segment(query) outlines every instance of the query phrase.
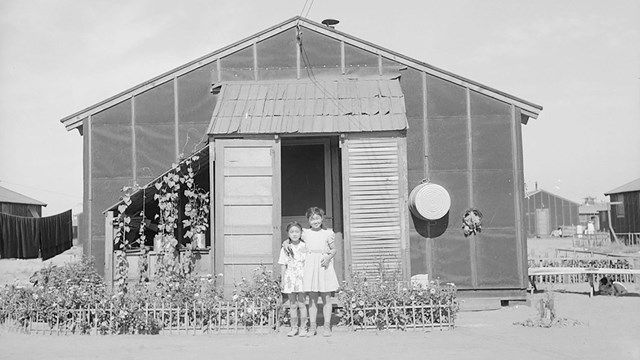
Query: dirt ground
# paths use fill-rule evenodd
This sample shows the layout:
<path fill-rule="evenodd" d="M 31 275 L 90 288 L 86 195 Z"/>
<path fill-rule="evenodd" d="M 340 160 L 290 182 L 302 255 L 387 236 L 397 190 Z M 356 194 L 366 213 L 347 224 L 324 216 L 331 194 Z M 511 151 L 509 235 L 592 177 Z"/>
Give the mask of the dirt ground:
<path fill-rule="evenodd" d="M 79 336 L 27 335 L 8 332 L 0 327 L 0 359 L 196 359 L 211 358 L 234 359 L 271 359 L 294 358 L 319 359 L 458 359 L 598 359 L 640 359 L 640 284 L 629 284 L 630 295 L 623 297 L 597 296 L 589 298 L 586 284 L 562 284 L 540 287 L 543 292 L 531 295 L 528 304 L 506 306 L 496 310 L 459 313 L 455 328 L 450 330 L 425 332 L 419 331 L 352 332 L 345 329 L 336 330 L 332 337 L 287 338 L 284 332 L 273 334 L 149 336 Z M 535 303 L 550 292 L 554 295 L 557 317 L 580 321 L 580 325 L 546 328 L 533 328 L 513 324 L 537 317 Z M 530 246 L 530 250 L 539 251 L 538 256 L 544 255 L 546 245 L 537 243 Z"/>

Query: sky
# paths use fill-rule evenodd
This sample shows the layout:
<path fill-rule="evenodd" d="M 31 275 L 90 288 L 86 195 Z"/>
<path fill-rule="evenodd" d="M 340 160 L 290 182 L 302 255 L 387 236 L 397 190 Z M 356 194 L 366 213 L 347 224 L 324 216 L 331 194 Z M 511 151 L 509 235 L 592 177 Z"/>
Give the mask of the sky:
<path fill-rule="evenodd" d="M 543 189 L 578 203 L 588 195 L 607 201 L 603 193 L 640 177 L 640 0 L 601 1 L 513 0 L 451 0 L 339 1 L 335 0 L 259 1 L 228 0 L 0 0 L 0 185 L 48 204 L 42 214 L 51 215 L 70 209 L 78 213 L 82 208 L 82 138 L 76 130 L 66 131 L 60 119 L 179 66 L 300 14 L 317 22 L 327 18 L 339 19 L 338 30 L 545 107 L 539 116 L 523 127 L 524 169 L 527 190 Z"/>

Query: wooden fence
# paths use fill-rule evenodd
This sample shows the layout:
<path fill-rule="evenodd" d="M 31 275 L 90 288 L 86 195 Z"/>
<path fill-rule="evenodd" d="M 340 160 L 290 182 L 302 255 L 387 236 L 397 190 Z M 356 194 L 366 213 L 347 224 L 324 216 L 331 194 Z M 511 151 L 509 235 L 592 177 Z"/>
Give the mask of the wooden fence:
<path fill-rule="evenodd" d="M 18 310 L 14 308 L 0 308 L 0 322 L 7 330 L 31 334 L 59 335 L 80 334 L 106 335 L 111 334 L 159 334 L 192 335 L 278 332 L 288 309 L 282 307 L 251 305 L 221 302 L 212 307 L 207 307 L 203 304 L 193 303 L 187 306 L 180 307 L 169 304 L 147 304 L 134 310 L 110 308 L 95 306 L 78 309 L 60 309 L 53 311 L 41 312 L 33 310 Z M 344 326 L 352 330 L 383 329 L 448 329 L 454 327 L 455 311 L 454 304 L 431 303 L 423 305 L 411 305 L 395 304 L 388 306 L 367 307 L 346 310 L 338 307 L 338 311 L 344 318 L 340 326 Z"/>
<path fill-rule="evenodd" d="M 391 329 L 410 330 L 450 329 L 454 327 L 455 319 L 455 312 L 452 304 L 431 301 L 428 305 L 409 305 L 393 303 L 391 306 L 367 306 L 359 308 L 352 308 L 344 311 L 348 313 L 345 325 L 354 330 L 387 330 Z"/>
<path fill-rule="evenodd" d="M 610 269 L 633 269 L 637 267 L 638 258 L 542 258 L 538 259 L 528 259 L 528 268 L 587 268 Z M 589 282 L 589 276 L 586 274 L 551 274 L 549 275 L 537 275 L 536 279 L 538 283 L 563 284 L 582 283 Z M 613 281 L 618 281 L 626 283 L 635 283 L 637 280 L 635 275 L 631 274 L 613 274 L 607 276 Z"/>

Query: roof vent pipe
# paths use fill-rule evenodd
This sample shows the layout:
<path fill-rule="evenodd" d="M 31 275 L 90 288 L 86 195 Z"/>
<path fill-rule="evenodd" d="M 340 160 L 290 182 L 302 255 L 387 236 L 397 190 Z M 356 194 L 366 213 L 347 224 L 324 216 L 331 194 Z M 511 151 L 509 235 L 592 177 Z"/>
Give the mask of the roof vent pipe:
<path fill-rule="evenodd" d="M 335 29 L 335 24 L 336 26 L 339 22 L 338 20 L 334 19 L 326 19 L 322 21 L 322 24 L 330 28 Z"/>

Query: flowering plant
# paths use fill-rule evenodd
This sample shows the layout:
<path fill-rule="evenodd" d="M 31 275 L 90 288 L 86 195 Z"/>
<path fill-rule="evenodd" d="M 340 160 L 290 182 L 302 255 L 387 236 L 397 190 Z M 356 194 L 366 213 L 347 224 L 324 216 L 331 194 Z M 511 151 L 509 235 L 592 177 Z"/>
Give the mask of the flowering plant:
<path fill-rule="evenodd" d="M 434 324 L 446 322 L 454 318 L 458 308 L 456 298 L 456 287 L 452 284 L 442 284 L 438 281 L 432 281 L 423 286 L 407 286 L 405 282 L 394 279 L 389 280 L 369 279 L 362 273 L 354 273 L 349 282 L 344 281 L 338 295 L 339 302 L 344 305 L 339 311 L 340 325 L 350 325 L 359 327 L 374 326 L 379 329 L 393 327 L 401 329 L 424 322 Z M 428 308 L 433 309 L 437 307 L 436 311 L 426 311 L 422 309 Z"/>

